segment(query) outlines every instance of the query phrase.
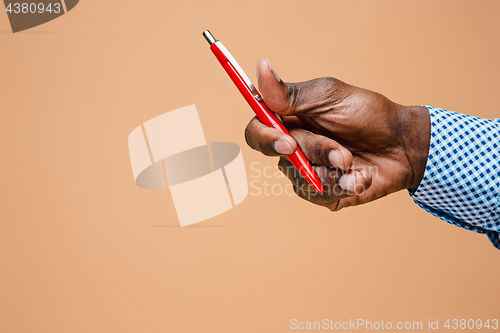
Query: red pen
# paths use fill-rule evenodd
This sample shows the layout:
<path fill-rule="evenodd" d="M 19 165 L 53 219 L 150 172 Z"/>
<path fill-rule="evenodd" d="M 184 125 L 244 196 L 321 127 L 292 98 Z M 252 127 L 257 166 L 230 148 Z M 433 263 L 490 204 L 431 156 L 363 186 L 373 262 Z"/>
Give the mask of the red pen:
<path fill-rule="evenodd" d="M 247 102 L 253 110 L 261 122 L 269 127 L 275 128 L 288 135 L 290 135 L 280 118 L 266 106 L 261 96 L 234 58 L 219 40 L 215 39 L 208 29 L 202 33 L 210 45 L 211 50 L 236 86 Z M 311 186 L 315 188 L 318 193 L 323 193 L 324 189 L 317 175 L 299 147 L 293 154 L 286 156 L 290 161 Z"/>

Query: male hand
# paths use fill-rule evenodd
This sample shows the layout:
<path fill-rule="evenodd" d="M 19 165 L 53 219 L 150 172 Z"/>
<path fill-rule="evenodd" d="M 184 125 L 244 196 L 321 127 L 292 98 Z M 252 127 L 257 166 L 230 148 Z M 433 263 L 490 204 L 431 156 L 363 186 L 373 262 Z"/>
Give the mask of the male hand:
<path fill-rule="evenodd" d="M 408 107 L 397 104 L 377 93 L 349 85 L 334 78 L 327 77 L 299 83 L 285 83 L 278 76 L 267 59 L 261 59 L 257 64 L 257 75 L 258 87 L 267 106 L 282 118 L 292 137 L 261 123 L 255 116 L 246 127 L 245 136 L 249 146 L 269 156 L 281 156 L 279 166 L 291 181 L 297 195 L 316 204 L 328 207 L 332 211 L 368 202 L 399 190 L 418 187 L 424 173 L 430 141 L 430 124 L 429 113 L 425 107 L 417 106 Z M 320 195 L 305 181 L 284 156 L 293 153 L 298 145 L 313 165 L 325 189 L 324 193 Z"/>

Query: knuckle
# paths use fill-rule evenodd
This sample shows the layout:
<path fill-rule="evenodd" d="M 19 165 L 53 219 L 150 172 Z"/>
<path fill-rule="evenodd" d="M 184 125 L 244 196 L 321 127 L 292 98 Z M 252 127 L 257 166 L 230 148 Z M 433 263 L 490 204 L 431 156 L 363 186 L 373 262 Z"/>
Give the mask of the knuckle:
<path fill-rule="evenodd" d="M 255 121 L 258 119 L 255 117 L 253 117 L 247 125 L 245 129 L 244 134 L 246 142 L 249 146 L 253 148 L 253 144 L 254 140 L 253 139 L 253 135 L 255 128 Z"/>
<path fill-rule="evenodd" d="M 287 83 L 287 91 L 288 107 L 291 108 L 295 108 L 300 104 L 299 99 L 299 86 L 296 84 Z"/>
<path fill-rule="evenodd" d="M 332 212 L 336 212 L 340 211 L 343 207 L 340 205 L 340 201 L 342 200 L 338 200 L 327 206 L 327 208 Z"/>

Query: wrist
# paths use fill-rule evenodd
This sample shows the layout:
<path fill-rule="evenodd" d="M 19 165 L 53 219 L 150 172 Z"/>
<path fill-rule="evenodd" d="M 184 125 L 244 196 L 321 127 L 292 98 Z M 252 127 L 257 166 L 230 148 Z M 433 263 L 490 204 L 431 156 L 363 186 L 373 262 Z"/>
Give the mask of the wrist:
<path fill-rule="evenodd" d="M 417 188 L 419 185 L 424 175 L 427 162 L 430 144 L 431 131 L 430 116 L 427 108 L 420 106 L 400 106 L 400 110 L 399 114 L 402 133 L 402 143 L 405 154 L 408 160 L 408 167 L 405 188 Z"/>

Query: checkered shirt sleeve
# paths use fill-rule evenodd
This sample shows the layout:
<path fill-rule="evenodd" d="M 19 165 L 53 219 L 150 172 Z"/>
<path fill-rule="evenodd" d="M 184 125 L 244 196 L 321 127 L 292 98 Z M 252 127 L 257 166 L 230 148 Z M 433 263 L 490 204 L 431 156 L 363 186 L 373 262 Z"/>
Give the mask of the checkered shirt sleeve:
<path fill-rule="evenodd" d="M 431 122 L 431 139 L 427 164 L 423 178 L 418 188 L 409 190 L 412 199 L 422 208 L 441 219 L 460 227 L 473 231 L 486 234 L 495 247 L 500 248 L 500 119 L 485 119 L 449 111 L 429 106 L 425 106 L 429 110 Z"/>

